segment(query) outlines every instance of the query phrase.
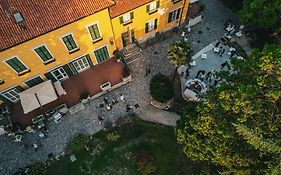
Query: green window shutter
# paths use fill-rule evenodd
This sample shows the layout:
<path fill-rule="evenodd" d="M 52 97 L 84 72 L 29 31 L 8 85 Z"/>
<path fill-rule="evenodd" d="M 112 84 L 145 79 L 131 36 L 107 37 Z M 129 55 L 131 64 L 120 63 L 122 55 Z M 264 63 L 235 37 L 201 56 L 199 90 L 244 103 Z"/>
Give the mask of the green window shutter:
<path fill-rule="evenodd" d="M 178 9 L 177 12 L 176 20 L 177 19 L 179 18 L 181 9 Z"/>
<path fill-rule="evenodd" d="M 64 36 L 62 39 L 68 50 L 69 51 L 70 51 L 77 48 L 77 46 L 71 34 L 70 35 Z"/>
<path fill-rule="evenodd" d="M 17 92 L 19 93 L 25 90 L 23 89 L 25 88 L 20 87 L 22 86 L 18 86 L 16 87 L 15 87 Z"/>
<path fill-rule="evenodd" d="M 120 23 L 121 24 L 123 24 L 123 16 L 121 16 L 119 17 Z"/>
<path fill-rule="evenodd" d="M 154 30 L 157 29 L 157 23 L 158 19 L 156 18 L 154 21 Z"/>
<path fill-rule="evenodd" d="M 146 23 L 145 24 L 145 33 L 148 33 L 148 25 L 150 24 Z"/>
<path fill-rule="evenodd" d="M 20 73 L 28 69 L 27 68 L 27 67 L 23 65 L 23 63 L 16 58 L 18 57 L 14 57 L 14 58 L 7 60 L 6 63 L 10 66 L 18 73 Z"/>
<path fill-rule="evenodd" d="M 86 58 L 91 68 L 92 67 L 94 66 L 89 54 L 88 55 L 87 53 Z"/>
<path fill-rule="evenodd" d="M 53 82 L 57 81 L 55 77 L 53 76 L 51 72 L 48 72 L 44 74 L 45 76 L 46 77 Z"/>
<path fill-rule="evenodd" d="M 130 17 L 132 21 L 134 18 L 134 12 L 130 12 Z"/>
<path fill-rule="evenodd" d="M 30 87 L 32 87 L 39 84 L 43 82 L 43 79 L 42 78 L 38 76 L 39 77 L 36 77 L 32 79 L 25 82 L 25 84 L 26 84 Z"/>
<path fill-rule="evenodd" d="M 99 31 L 98 26 L 99 25 L 95 24 L 93 25 L 88 27 L 90 33 L 93 41 L 94 40 L 95 40 L 101 37 L 101 35 Z"/>
<path fill-rule="evenodd" d="M 69 67 L 71 70 L 73 74 L 73 75 L 77 75 L 78 73 L 78 72 L 72 62 L 71 62 L 67 65 L 69 65 Z"/>
<path fill-rule="evenodd" d="M 39 56 L 42 60 L 44 62 L 45 62 L 53 58 L 50 53 L 45 46 L 41 46 L 37 48 L 36 47 L 35 51 Z"/>
<path fill-rule="evenodd" d="M 169 24 L 172 20 L 173 12 L 170 12 L 168 18 L 168 22 Z"/>
<path fill-rule="evenodd" d="M 147 5 L 146 8 L 146 12 L 149 13 L 150 9 L 150 5 Z"/>
<path fill-rule="evenodd" d="M 69 77 L 74 75 L 69 66 L 67 64 L 62 66 L 66 73 Z"/>
<path fill-rule="evenodd" d="M 157 1 L 156 4 L 156 8 L 159 8 L 160 4 L 160 1 Z"/>
<path fill-rule="evenodd" d="M 109 54 L 106 46 L 103 47 L 99 49 L 94 51 L 94 54 L 98 63 L 100 63 L 109 58 Z"/>

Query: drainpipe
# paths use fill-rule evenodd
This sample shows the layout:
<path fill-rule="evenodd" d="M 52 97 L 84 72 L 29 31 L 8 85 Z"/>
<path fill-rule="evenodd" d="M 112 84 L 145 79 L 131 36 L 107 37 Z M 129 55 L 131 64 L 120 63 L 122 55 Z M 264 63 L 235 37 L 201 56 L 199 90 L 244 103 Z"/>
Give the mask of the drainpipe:
<path fill-rule="evenodd" d="M 182 16 L 183 14 L 186 2 L 186 1 L 190 1 L 188 0 L 184 0 L 183 8 L 181 13 L 182 13 L 180 16 L 179 23 L 179 27 L 181 24 Z"/>

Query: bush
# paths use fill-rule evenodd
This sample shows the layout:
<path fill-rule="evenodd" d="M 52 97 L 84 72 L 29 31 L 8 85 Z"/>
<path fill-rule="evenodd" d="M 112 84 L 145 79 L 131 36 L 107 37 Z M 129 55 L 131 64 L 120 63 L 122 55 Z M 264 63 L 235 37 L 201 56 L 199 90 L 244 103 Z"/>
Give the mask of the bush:
<path fill-rule="evenodd" d="M 27 173 L 27 175 L 47 175 L 47 170 L 48 172 L 47 166 L 41 161 L 37 161 L 39 162 L 34 163 L 29 169 Z"/>
<path fill-rule="evenodd" d="M 83 134 L 79 134 L 75 136 L 71 144 L 71 149 L 76 152 L 79 151 L 84 148 L 85 145 L 89 142 L 90 138 L 88 135 Z"/>
<path fill-rule="evenodd" d="M 143 175 L 148 175 L 156 172 L 157 171 L 157 167 L 155 163 L 154 158 L 150 153 L 145 152 L 141 154 L 140 154 L 135 157 L 135 162 L 139 172 Z"/>
<path fill-rule="evenodd" d="M 87 92 L 83 92 L 82 94 L 81 92 L 79 99 L 80 97 L 80 100 L 88 99 L 89 97 L 89 93 Z"/>
<path fill-rule="evenodd" d="M 167 76 L 161 74 L 157 74 L 151 79 L 150 86 L 150 94 L 155 100 L 159 102 L 164 103 L 171 99 L 174 95 L 173 85 L 172 84 L 170 80 Z"/>
<path fill-rule="evenodd" d="M 113 142 L 118 140 L 120 138 L 120 134 L 116 131 L 109 133 L 106 135 L 106 139 L 109 141 Z"/>

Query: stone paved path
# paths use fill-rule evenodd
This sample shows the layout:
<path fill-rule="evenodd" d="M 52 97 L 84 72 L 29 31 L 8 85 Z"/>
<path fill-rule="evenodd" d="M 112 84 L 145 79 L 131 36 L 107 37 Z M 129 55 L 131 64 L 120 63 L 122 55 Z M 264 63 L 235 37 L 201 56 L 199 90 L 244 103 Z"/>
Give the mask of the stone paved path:
<path fill-rule="evenodd" d="M 173 112 L 164 111 L 154 107 L 150 105 L 149 105 L 145 107 L 145 109 L 139 111 L 137 114 L 139 118 L 145 121 L 156 123 L 168 126 L 176 126 L 176 122 L 180 117 L 179 115 Z"/>
<path fill-rule="evenodd" d="M 21 147 L 21 143 L 17 143 L 13 141 L 5 135 L 0 136 L 0 174 L 6 175 L 14 173 L 19 168 L 30 164 L 38 160 L 46 160 L 48 153 L 52 152 L 55 155 L 61 153 L 65 148 L 69 141 L 73 138 L 75 134 L 83 132 L 84 133 L 93 134 L 103 128 L 104 123 L 114 122 L 120 117 L 128 115 L 126 111 L 126 104 L 133 105 L 138 104 L 140 108 L 134 108 L 132 112 L 145 111 L 150 101 L 149 90 L 149 83 L 152 76 L 158 73 L 162 73 L 169 76 L 174 72 L 174 67 L 170 65 L 166 57 L 168 47 L 171 43 L 182 38 L 179 36 L 174 36 L 163 42 L 146 49 L 143 52 L 144 58 L 136 61 L 129 65 L 132 71 L 133 81 L 117 89 L 86 104 L 85 110 L 72 115 L 68 114 L 58 123 L 49 123 L 49 129 L 48 138 L 43 139 L 38 136 L 39 132 L 25 134 L 22 141 L 29 144 L 27 148 Z M 187 37 L 192 43 L 193 50 L 196 52 L 200 50 L 207 45 L 212 42 L 223 34 L 223 22 L 230 15 L 228 10 L 225 10 L 218 0 L 201 0 L 206 6 L 205 14 L 203 22 L 193 27 L 191 34 Z M 113 98 L 118 98 L 121 94 L 125 94 L 125 103 L 119 100 L 119 103 L 114 105 L 112 110 L 108 111 L 104 108 L 100 108 L 99 105 L 105 96 L 110 100 Z M 98 114 L 106 118 L 102 125 L 98 125 L 97 118 Z M 31 146 L 33 143 L 42 144 L 36 153 Z M 145 77 L 145 67 L 151 67 L 151 74 Z M 200 29 L 203 34 L 197 34 Z"/>

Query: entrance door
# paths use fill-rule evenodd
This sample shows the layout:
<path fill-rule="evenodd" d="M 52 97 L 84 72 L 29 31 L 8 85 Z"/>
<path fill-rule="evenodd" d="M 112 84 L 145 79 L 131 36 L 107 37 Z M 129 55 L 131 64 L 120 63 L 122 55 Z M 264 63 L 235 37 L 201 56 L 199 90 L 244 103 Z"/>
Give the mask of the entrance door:
<path fill-rule="evenodd" d="M 133 29 L 130 30 L 129 28 L 126 32 L 122 33 L 122 37 L 121 35 L 122 39 L 123 47 L 125 47 L 135 42 L 134 31 Z"/>

